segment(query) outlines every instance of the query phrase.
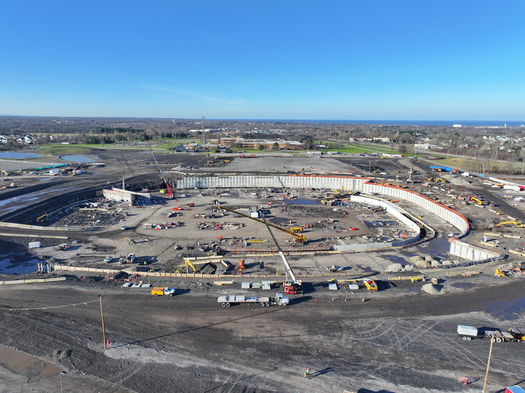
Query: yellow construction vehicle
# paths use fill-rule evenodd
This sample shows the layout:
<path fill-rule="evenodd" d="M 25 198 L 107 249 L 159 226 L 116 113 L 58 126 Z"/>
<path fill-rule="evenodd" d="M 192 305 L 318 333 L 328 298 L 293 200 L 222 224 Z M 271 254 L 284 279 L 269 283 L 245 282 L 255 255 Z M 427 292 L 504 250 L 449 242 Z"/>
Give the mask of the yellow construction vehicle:
<path fill-rule="evenodd" d="M 37 224 L 38 223 L 47 222 L 48 220 L 48 216 L 49 215 L 45 214 L 41 216 L 36 219 Z"/>
<path fill-rule="evenodd" d="M 251 216 L 237 211 L 226 207 L 221 205 L 218 205 L 218 209 L 223 209 L 231 212 L 248 218 L 262 223 L 273 227 L 287 233 L 292 236 L 294 240 L 293 241 L 297 243 L 302 243 L 306 242 L 306 238 L 304 235 L 295 233 L 288 229 L 280 227 L 274 224 L 266 222 L 263 220 L 258 218 L 252 217 Z"/>
<path fill-rule="evenodd" d="M 9 173 L 6 171 L 1 170 L 3 171 L 0 172 L 2 176 L 9 176 Z"/>
<path fill-rule="evenodd" d="M 495 276 L 504 277 L 506 277 L 506 274 L 504 273 L 505 272 L 499 269 L 496 269 L 495 272 Z"/>
<path fill-rule="evenodd" d="M 351 195 L 352 193 L 350 190 L 343 186 L 340 188 L 345 191 L 347 195 Z"/>
<path fill-rule="evenodd" d="M 525 227 L 525 224 L 523 223 L 518 222 L 514 221 L 504 221 L 499 223 L 495 226 L 498 227 L 504 225 L 513 225 L 518 228 Z"/>
<path fill-rule="evenodd" d="M 482 204 L 483 206 L 483 201 L 480 200 L 480 199 L 473 197 L 472 198 L 471 196 L 470 201 L 475 203 L 481 206 Z"/>
<path fill-rule="evenodd" d="M 302 233 L 303 229 L 302 227 L 294 227 L 290 228 L 290 231 L 293 233 L 299 232 Z"/>
<path fill-rule="evenodd" d="M 180 265 L 177 270 L 179 273 L 181 268 L 186 267 L 186 272 L 191 273 L 197 273 L 196 265 L 202 264 L 213 263 L 220 263 L 228 269 L 228 264 L 219 256 L 214 257 L 192 258 L 184 258 L 185 265 Z"/>
<path fill-rule="evenodd" d="M 377 291 L 378 289 L 376 282 L 374 280 L 366 278 L 367 279 L 363 279 L 364 282 L 366 287 L 369 291 Z"/>

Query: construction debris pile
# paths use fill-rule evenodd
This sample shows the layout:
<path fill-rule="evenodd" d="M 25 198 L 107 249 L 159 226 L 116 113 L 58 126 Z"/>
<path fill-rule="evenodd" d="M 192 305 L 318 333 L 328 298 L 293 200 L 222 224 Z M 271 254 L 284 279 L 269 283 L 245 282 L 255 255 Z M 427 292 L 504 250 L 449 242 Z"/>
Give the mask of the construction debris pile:
<path fill-rule="evenodd" d="M 109 226 L 114 225 L 126 219 L 126 215 L 118 210 L 114 210 L 101 208 L 81 208 L 75 207 L 73 214 L 66 211 L 67 215 L 59 220 L 55 223 L 58 226 L 86 227 L 91 226 Z"/>
<path fill-rule="evenodd" d="M 184 226 L 184 222 L 180 221 L 176 222 L 165 222 L 158 224 L 148 223 L 144 223 L 141 227 L 141 228 L 146 229 L 153 229 L 158 230 L 171 228 L 180 227 Z"/>
<path fill-rule="evenodd" d="M 196 224 L 195 230 L 237 230 L 243 227 L 245 225 L 241 223 L 218 222 L 200 222 Z"/>

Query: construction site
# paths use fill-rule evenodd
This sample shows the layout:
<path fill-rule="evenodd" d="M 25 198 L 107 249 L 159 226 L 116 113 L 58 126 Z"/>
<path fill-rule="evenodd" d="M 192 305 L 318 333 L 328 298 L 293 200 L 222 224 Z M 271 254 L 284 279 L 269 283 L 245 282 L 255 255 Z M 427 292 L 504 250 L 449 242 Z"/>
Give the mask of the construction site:
<path fill-rule="evenodd" d="M 479 391 L 485 382 L 490 340 L 462 340 L 456 332 L 456 325 L 525 330 L 523 294 L 525 206 L 520 180 L 482 177 L 420 159 L 371 157 L 346 154 L 336 158 L 299 157 L 283 154 L 213 156 L 168 154 L 147 149 L 133 156 L 116 150 L 97 150 L 92 163 L 36 171 L 34 163 L 2 162 L 4 184 L 15 184 L 0 191 L 0 260 L 3 338 L 4 351 L 16 351 L 28 359 L 3 366 L 0 380 L 6 387 L 18 380 L 30 388 L 55 389 L 59 372 L 64 372 L 72 392 L 285 392 L 308 391 L 351 392 L 432 392 Z M 519 343 L 504 342 L 494 345 L 487 391 L 498 392 L 508 386 L 524 384 L 523 348 Z M 47 166 L 60 165 L 60 157 L 48 157 Z M 305 366 L 314 372 L 308 381 L 301 376 Z M 266 308 L 243 303 L 286 305 Z"/>

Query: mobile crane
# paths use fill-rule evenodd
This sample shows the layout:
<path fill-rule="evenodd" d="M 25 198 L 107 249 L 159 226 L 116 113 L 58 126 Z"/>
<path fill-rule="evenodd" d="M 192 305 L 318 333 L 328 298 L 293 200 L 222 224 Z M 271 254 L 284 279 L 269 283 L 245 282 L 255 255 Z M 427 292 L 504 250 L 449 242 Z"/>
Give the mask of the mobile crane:
<path fill-rule="evenodd" d="M 168 192 L 167 197 L 169 198 L 173 198 L 173 194 L 171 189 L 169 186 L 167 179 L 166 179 L 162 170 L 147 140 L 145 142 L 150 150 L 162 177 L 163 180 L 166 186 Z"/>
<path fill-rule="evenodd" d="M 286 278 L 283 284 L 284 290 L 286 294 L 302 294 L 303 290 L 302 285 L 302 281 L 296 279 L 292 269 L 277 241 L 270 228 L 269 223 L 265 219 L 263 214 L 260 214 L 269 232 L 277 247 L 280 256 L 285 266 L 286 270 Z"/>
<path fill-rule="evenodd" d="M 306 242 L 306 237 L 299 233 L 295 233 L 294 231 L 283 228 L 271 223 L 268 223 L 264 220 L 264 216 L 261 211 L 259 215 L 263 218 L 263 219 L 256 218 L 221 205 L 217 205 L 217 209 L 223 209 L 236 214 L 243 216 L 262 223 L 266 224 L 267 226 L 271 226 L 282 231 L 287 233 L 293 237 L 295 243 L 302 243 Z"/>

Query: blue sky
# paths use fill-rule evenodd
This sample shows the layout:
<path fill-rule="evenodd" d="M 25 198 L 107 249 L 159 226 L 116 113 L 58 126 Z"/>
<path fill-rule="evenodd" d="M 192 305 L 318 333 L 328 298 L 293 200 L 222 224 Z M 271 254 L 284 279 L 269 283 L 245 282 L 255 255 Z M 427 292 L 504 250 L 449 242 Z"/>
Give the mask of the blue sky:
<path fill-rule="evenodd" d="M 525 1 L 416 0 L 262 1 L 253 0 L 193 1 L 83 1 L 0 1 L 0 114 L 47 116 L 108 116 L 231 119 L 305 119 L 350 120 L 354 119 L 387 120 L 407 119 L 426 120 L 469 119 L 476 120 L 525 120 L 525 31 L 523 27 Z"/>

